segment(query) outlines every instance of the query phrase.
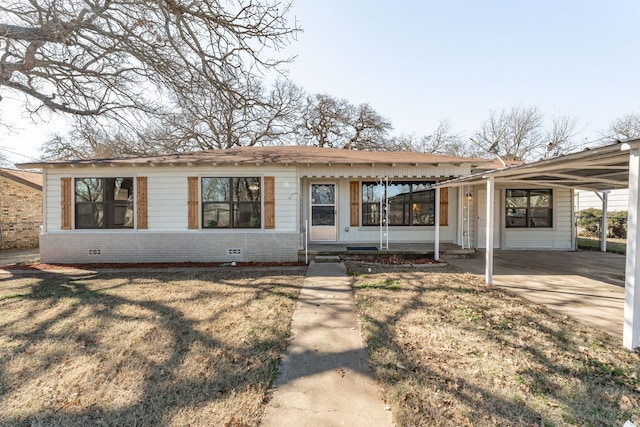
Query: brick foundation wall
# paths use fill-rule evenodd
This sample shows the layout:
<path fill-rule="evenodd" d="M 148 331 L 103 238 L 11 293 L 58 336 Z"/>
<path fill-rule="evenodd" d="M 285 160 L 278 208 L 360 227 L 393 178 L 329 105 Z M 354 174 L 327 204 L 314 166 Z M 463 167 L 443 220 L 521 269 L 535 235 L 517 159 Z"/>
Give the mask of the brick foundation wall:
<path fill-rule="evenodd" d="M 40 230 L 42 222 L 42 193 L 39 191 L 4 177 L 0 177 L 0 250 L 28 248 L 38 247 Z"/>
<path fill-rule="evenodd" d="M 73 231 L 67 232 L 44 233 L 40 235 L 40 258 L 43 263 L 117 263 L 140 262 L 229 262 L 233 261 L 274 262 L 294 262 L 298 260 L 299 233 L 243 233 L 175 232 L 83 232 Z"/>

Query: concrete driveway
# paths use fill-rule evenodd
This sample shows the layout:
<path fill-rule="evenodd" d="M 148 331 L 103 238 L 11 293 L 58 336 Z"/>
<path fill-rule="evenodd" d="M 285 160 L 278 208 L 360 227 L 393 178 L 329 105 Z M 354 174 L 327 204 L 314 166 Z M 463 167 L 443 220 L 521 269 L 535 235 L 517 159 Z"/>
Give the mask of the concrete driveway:
<path fill-rule="evenodd" d="M 494 251 L 494 285 L 519 294 L 532 301 L 545 305 L 554 310 L 596 327 L 622 339 L 624 300 L 625 256 L 616 254 L 591 251 L 563 252 L 552 251 Z M 484 276 L 484 252 L 480 252 L 472 259 L 446 259 L 450 264 L 460 270 Z"/>
<path fill-rule="evenodd" d="M 6 250 L 0 251 L 0 266 L 4 266 L 11 265 L 30 260 L 39 259 L 40 255 L 39 252 L 39 248 L 34 248 L 32 249 Z"/>

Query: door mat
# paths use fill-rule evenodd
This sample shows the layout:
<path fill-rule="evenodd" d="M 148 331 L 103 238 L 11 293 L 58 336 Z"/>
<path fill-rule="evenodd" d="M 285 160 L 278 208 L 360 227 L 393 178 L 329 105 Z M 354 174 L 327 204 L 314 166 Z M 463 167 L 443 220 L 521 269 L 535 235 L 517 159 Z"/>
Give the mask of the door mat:
<path fill-rule="evenodd" d="M 346 249 L 349 250 L 356 251 L 360 250 L 367 251 L 377 251 L 378 249 L 377 247 L 373 246 L 356 247 L 352 246 L 347 246 Z"/>

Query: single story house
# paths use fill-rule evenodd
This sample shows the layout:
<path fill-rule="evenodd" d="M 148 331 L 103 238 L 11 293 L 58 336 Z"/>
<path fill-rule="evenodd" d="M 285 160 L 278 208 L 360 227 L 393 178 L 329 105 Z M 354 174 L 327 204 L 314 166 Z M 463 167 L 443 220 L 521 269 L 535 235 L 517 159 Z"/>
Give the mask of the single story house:
<path fill-rule="evenodd" d="M 39 241 L 40 229 L 42 222 L 42 174 L 18 170 L 0 168 L 0 250 L 31 248 L 38 247 Z"/>
<path fill-rule="evenodd" d="M 398 243 L 434 243 L 435 221 L 439 221 L 439 241 L 462 245 L 474 228 L 464 221 L 463 216 L 473 214 L 472 198 L 457 189 L 440 193 L 437 201 L 432 187 L 435 183 L 495 168 L 496 162 L 480 159 L 421 154 L 408 152 L 370 152 L 300 146 L 246 147 L 138 158 L 40 162 L 20 164 L 24 168 L 42 168 L 44 179 L 44 219 L 40 242 L 41 261 L 52 263 L 191 261 L 196 262 L 261 261 L 296 261 L 305 241 L 316 244 L 378 244 L 382 241 Z M 567 194 L 553 194 L 558 213 L 562 211 Z M 469 246 L 484 242 L 480 227 Z M 570 243 L 551 237 L 555 247 L 568 248 Z M 510 238 L 507 243 L 517 247 L 527 246 Z M 561 221 L 548 218 L 556 229 Z"/>
<path fill-rule="evenodd" d="M 62 161 L 21 164 L 22 168 L 42 168 L 44 177 L 44 219 L 40 242 L 41 261 L 50 263 L 208 261 L 295 261 L 305 244 L 366 244 L 384 247 L 389 243 L 451 243 L 466 248 L 484 248 L 486 243 L 486 189 L 471 185 L 456 186 L 435 193 L 434 184 L 494 169 L 500 164 L 482 159 L 433 155 L 408 152 L 373 152 L 298 146 L 273 147 L 245 147 L 139 158 Z M 570 250 L 574 248 L 573 190 L 554 186 L 506 186 L 496 186 L 495 209 L 506 213 L 495 217 L 494 248 Z"/>

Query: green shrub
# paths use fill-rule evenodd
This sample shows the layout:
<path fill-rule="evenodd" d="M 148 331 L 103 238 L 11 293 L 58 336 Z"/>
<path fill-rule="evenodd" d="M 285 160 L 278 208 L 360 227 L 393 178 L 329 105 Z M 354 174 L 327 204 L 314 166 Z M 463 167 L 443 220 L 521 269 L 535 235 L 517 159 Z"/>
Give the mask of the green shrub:
<path fill-rule="evenodd" d="M 627 223 L 628 211 L 613 211 L 608 213 L 607 219 L 608 225 L 608 237 L 626 239 L 627 235 Z"/>
<path fill-rule="evenodd" d="M 602 215 L 602 210 L 593 208 L 588 208 L 578 212 L 577 224 L 579 229 L 580 234 L 587 236 L 598 236 L 600 232 L 600 226 Z"/>
<path fill-rule="evenodd" d="M 600 235 L 600 229 L 602 214 L 602 209 L 588 208 L 578 212 L 577 223 L 579 230 L 579 234 L 595 237 Z M 627 234 L 627 211 L 613 211 L 608 213 L 607 218 L 607 237 L 625 239 Z"/>

